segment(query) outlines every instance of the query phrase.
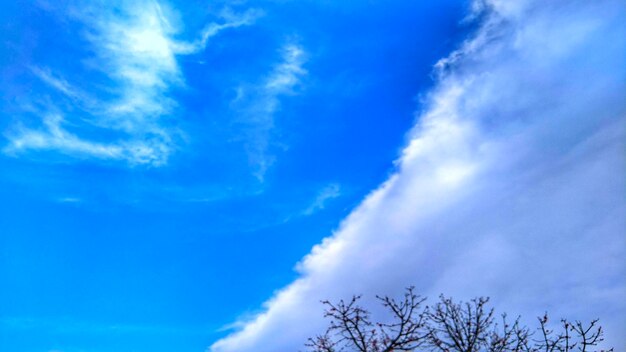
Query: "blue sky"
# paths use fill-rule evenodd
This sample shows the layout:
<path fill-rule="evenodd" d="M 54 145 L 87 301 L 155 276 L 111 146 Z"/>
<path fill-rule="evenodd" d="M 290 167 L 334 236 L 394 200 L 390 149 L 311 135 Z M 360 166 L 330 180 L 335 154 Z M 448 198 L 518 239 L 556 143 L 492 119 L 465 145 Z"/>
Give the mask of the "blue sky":
<path fill-rule="evenodd" d="M 624 172 L 625 60 L 625 11 L 618 1 L 579 2 L 499 1 L 172 1 L 45 1 L 1 3 L 0 149 L 0 349 L 11 351 L 295 351 L 322 326 L 320 299 L 350 296 L 354 293 L 390 294 L 412 284 L 425 294 L 491 295 L 499 307 L 531 317 L 546 310 L 582 318 L 599 315 L 606 322 L 611 342 L 624 344 L 624 268 L 626 214 Z"/>

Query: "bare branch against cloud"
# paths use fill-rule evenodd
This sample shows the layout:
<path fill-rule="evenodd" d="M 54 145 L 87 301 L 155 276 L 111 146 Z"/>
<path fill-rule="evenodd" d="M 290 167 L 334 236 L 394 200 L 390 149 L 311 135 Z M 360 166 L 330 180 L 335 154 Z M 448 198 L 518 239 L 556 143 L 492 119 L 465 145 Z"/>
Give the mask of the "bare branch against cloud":
<path fill-rule="evenodd" d="M 281 62 L 276 65 L 262 83 L 249 87 L 240 87 L 237 96 L 231 104 L 240 115 L 238 120 L 245 128 L 243 137 L 250 164 L 254 169 L 254 174 L 257 179 L 262 182 L 268 169 L 274 161 L 274 156 L 269 152 L 271 135 L 275 125 L 275 114 L 280 110 L 280 97 L 287 95 L 292 95 L 296 93 L 295 89 L 301 82 L 302 77 L 306 75 L 308 71 L 303 67 L 306 62 L 306 53 L 300 45 L 293 43 L 288 43 L 281 48 Z"/>
<path fill-rule="evenodd" d="M 199 39 L 192 42 L 186 42 L 175 39 L 179 31 L 173 27 L 158 2 L 150 1 L 129 2 L 118 11 L 85 10 L 76 16 L 90 28 L 87 36 L 97 54 L 96 58 L 101 70 L 115 83 L 111 89 L 116 97 L 108 100 L 99 100 L 75 87 L 50 69 L 35 67 L 31 71 L 44 82 L 70 100 L 71 104 L 82 111 L 83 116 L 75 116 L 67 112 L 50 112 L 59 108 L 51 106 L 42 115 L 42 125 L 36 129 L 19 126 L 6 133 L 10 143 L 4 148 L 5 152 L 14 155 L 30 150 L 51 150 L 78 157 L 126 161 L 131 164 L 146 164 L 156 166 L 165 164 L 169 156 L 176 148 L 176 142 L 182 132 L 167 125 L 162 118 L 174 114 L 177 103 L 169 94 L 171 88 L 184 86 L 185 82 L 176 56 L 196 53 L 204 49 L 209 39 L 223 30 L 252 24 L 262 13 L 256 10 L 250 10 L 241 14 L 225 11 L 222 16 L 223 22 L 209 24 L 202 32 Z M 94 141 L 82 136 L 79 127 L 72 133 L 64 128 L 65 123 L 89 120 L 89 125 L 117 134 L 118 140 Z"/>
<path fill-rule="evenodd" d="M 625 41 L 626 10 L 619 0 L 585 2 L 520 0 L 508 1 L 476 1 L 476 11 L 482 8 L 481 24 L 475 35 L 436 67 L 439 81 L 429 95 L 398 163 L 399 171 L 372 193 L 342 222 L 334 234 L 312 249 L 297 267 L 301 276 L 265 303 L 265 311 L 249 321 L 238 331 L 214 343 L 210 349 L 215 352 L 282 351 L 302 349 L 307 337 L 324 328 L 319 299 L 335 300 L 357 293 L 368 295 L 399 292 L 404 286 L 415 284 L 417 292 L 432 296 L 442 292 L 462 298 L 484 295 L 493 297 L 496 308 L 527 317 L 537 316 L 547 307 L 558 316 L 566 311 L 578 319 L 600 318 L 605 322 L 607 345 L 622 346 L 626 343 L 625 265 L 626 182 L 625 175 L 626 105 L 622 94 L 626 90 Z"/>

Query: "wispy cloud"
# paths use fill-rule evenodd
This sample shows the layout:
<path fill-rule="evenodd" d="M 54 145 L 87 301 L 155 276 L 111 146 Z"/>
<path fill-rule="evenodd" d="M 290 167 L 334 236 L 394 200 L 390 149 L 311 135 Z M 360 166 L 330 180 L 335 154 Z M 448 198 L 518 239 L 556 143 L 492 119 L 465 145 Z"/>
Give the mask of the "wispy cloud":
<path fill-rule="evenodd" d="M 310 215 L 320 210 L 324 209 L 328 201 L 341 195 L 341 189 L 339 185 L 333 183 L 323 188 L 318 194 L 312 204 L 303 211 L 301 215 Z"/>
<path fill-rule="evenodd" d="M 119 335 L 130 334 L 159 335 L 178 335 L 182 336 L 201 335 L 207 335 L 212 329 L 206 326 L 175 326 L 140 324 L 108 323 L 104 322 L 77 320 L 65 317 L 51 318 L 27 317 L 4 317 L 0 319 L 0 328 L 11 330 L 20 330 L 24 331 L 41 329 L 58 334 L 104 334 L 108 335 L 115 334 Z"/>
<path fill-rule="evenodd" d="M 73 204 L 77 203 L 81 203 L 84 201 L 80 198 L 76 197 L 60 197 L 62 198 L 58 198 L 58 202 L 63 203 L 68 203 Z"/>
<path fill-rule="evenodd" d="M 83 155 L 105 159 L 124 159 L 125 150 L 121 145 L 96 143 L 83 140 L 75 135 L 69 132 L 62 127 L 63 120 L 62 116 L 54 114 L 43 117 L 43 126 L 39 131 L 21 127 L 16 127 L 16 131 L 8 136 L 11 140 L 11 144 L 4 149 L 5 153 L 17 153 L 26 149 L 31 149 L 56 150 L 73 155 Z M 133 159 L 137 159 L 137 155 L 133 155 Z"/>
<path fill-rule="evenodd" d="M 82 108 L 92 110 L 99 107 L 97 101 L 87 95 L 87 94 L 71 84 L 61 77 L 57 77 L 51 70 L 39 67 L 32 67 L 31 70 L 34 75 L 44 82 L 70 99 L 72 103 L 77 104 Z"/>
<path fill-rule="evenodd" d="M 296 93 L 296 87 L 301 84 L 301 80 L 307 73 L 304 67 L 306 56 L 304 49 L 300 45 L 290 42 L 281 49 L 281 62 L 274 67 L 271 72 L 261 84 L 249 87 L 240 87 L 237 96 L 232 104 L 235 109 L 240 115 L 238 119 L 245 129 L 243 138 L 250 163 L 254 169 L 254 174 L 258 180 L 263 181 L 265 174 L 274 161 L 274 157 L 270 151 L 270 141 L 275 124 L 275 114 L 280 110 L 280 97 L 287 95 L 292 95 Z"/>
<path fill-rule="evenodd" d="M 199 38 L 191 42 L 176 42 L 174 48 L 177 54 L 189 54 L 194 53 L 205 48 L 210 38 L 222 31 L 229 28 L 235 28 L 243 26 L 251 25 L 260 17 L 264 15 L 263 11 L 259 9 L 251 9 L 241 14 L 233 12 L 230 8 L 226 8 L 221 12 L 221 16 L 224 21 L 223 23 L 212 23 L 206 26 L 202 31 Z"/>
<path fill-rule="evenodd" d="M 196 53 L 205 48 L 209 39 L 225 29 L 248 25 L 261 15 L 260 11 L 252 10 L 239 14 L 224 10 L 221 22 L 209 24 L 202 32 L 198 39 L 188 42 L 175 39 L 180 32 L 169 20 L 160 4 L 154 1 L 129 2 L 119 8 L 101 9 L 86 9 L 76 15 L 87 28 L 87 37 L 96 55 L 97 68 L 92 67 L 90 71 L 101 71 L 113 84 L 104 91 L 96 89 L 96 93 L 90 95 L 75 87 L 50 69 L 37 67 L 31 69 L 36 76 L 67 98 L 80 113 L 59 111 L 59 107 L 51 104 L 42 114 L 42 125 L 37 128 L 19 126 L 6 133 L 10 143 L 4 151 L 14 155 L 30 150 L 52 150 L 75 156 L 127 161 L 131 164 L 146 164 L 158 166 L 166 163 L 182 133 L 163 119 L 174 115 L 177 103 L 169 94 L 173 88 L 184 86 L 185 81 L 177 60 L 178 56 Z M 81 134 L 81 123 L 87 123 L 88 128 L 98 128 L 109 134 L 114 132 L 115 138 L 100 142 Z M 75 127 L 72 133 L 64 127 L 70 124 Z"/>
<path fill-rule="evenodd" d="M 415 285 L 422 294 L 436 295 L 442 292 L 460 298 L 489 294 L 499 309 L 531 319 L 548 309 L 552 314 L 580 319 L 603 318 L 608 344 L 623 346 L 625 342 L 626 289 L 625 242 L 623 230 L 626 226 L 625 175 L 626 105 L 622 96 L 626 86 L 624 6 L 617 0 L 588 2 L 494 1 L 477 1 L 481 26 L 460 48 L 438 64 L 437 84 L 427 97 L 407 145 L 397 163 L 399 171 L 366 198 L 340 225 L 334 234 L 312 249 L 297 267 L 301 276 L 265 303 L 265 312 L 246 322 L 244 327 L 212 345 L 211 351 L 277 351 L 301 349 L 307 337 L 325 331 L 320 299 L 346 298 L 353 294 L 400 294 L 404 286 Z"/>

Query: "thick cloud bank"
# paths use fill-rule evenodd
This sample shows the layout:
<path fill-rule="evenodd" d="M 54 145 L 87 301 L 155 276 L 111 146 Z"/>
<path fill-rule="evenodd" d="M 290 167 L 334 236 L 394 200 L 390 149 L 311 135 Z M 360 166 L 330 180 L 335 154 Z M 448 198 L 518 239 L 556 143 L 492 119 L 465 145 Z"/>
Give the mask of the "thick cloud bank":
<path fill-rule="evenodd" d="M 487 1 L 474 4 L 474 20 L 483 21 L 478 31 L 455 52 L 437 64 L 438 83 L 427 97 L 407 146 L 398 161 L 398 172 L 371 194 L 343 221 L 336 232 L 311 251 L 297 267 L 301 277 L 267 301 L 264 312 L 243 325 L 242 329 L 213 344 L 211 351 L 300 351 L 307 337 L 323 331 L 322 307 L 318 300 L 344 298 L 354 294 L 396 294 L 407 285 L 415 285 L 417 291 L 432 297 L 442 293 L 461 299 L 479 295 L 490 295 L 498 309 L 530 319 L 547 310 L 555 317 L 582 319 L 600 317 L 606 329 L 607 342 L 619 349 L 626 345 L 626 280 L 625 255 L 626 203 L 625 154 L 626 80 L 625 9 L 621 1 Z"/>

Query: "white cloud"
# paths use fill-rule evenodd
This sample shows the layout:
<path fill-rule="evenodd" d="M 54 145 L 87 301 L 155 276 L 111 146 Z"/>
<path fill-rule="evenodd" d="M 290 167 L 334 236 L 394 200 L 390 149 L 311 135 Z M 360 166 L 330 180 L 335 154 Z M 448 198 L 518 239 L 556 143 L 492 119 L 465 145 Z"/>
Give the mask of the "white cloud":
<path fill-rule="evenodd" d="M 152 335 L 174 335 L 183 336 L 206 335 L 209 328 L 205 326 L 150 325 L 144 324 L 139 324 L 109 323 L 96 321 L 76 320 L 64 317 L 57 318 L 43 317 L 27 317 L 15 316 L 13 317 L 4 317 L 0 318 L 0 326 L 3 330 L 24 332 L 24 331 L 45 329 L 45 331 L 57 333 L 82 335 L 87 334 L 103 334 L 108 336 L 113 335 L 136 334 L 138 333 Z"/>
<path fill-rule="evenodd" d="M 58 77 L 48 69 L 44 69 L 39 67 L 32 67 L 31 70 L 36 76 L 51 87 L 68 97 L 73 103 L 78 104 L 83 108 L 89 109 L 97 106 L 98 104 L 96 101 L 80 90 L 72 85 L 64 79 L 60 77 Z"/>
<path fill-rule="evenodd" d="M 57 200 L 57 201 L 61 203 L 81 203 L 84 201 L 80 198 L 76 197 L 62 197 Z"/>
<path fill-rule="evenodd" d="M 26 149 L 52 149 L 67 152 L 74 154 L 85 155 L 106 159 L 122 159 L 124 150 L 119 146 L 102 144 L 85 141 L 63 129 L 61 125 L 64 121 L 60 115 L 53 114 L 43 117 L 44 130 L 34 130 L 19 128 L 17 133 L 11 137 L 11 144 L 5 148 L 5 152 L 14 153 Z"/>
<path fill-rule="evenodd" d="M 83 116 L 59 113 L 52 117 L 49 111 L 44 114 L 42 128 L 34 129 L 21 126 L 6 134 L 10 142 L 4 151 L 13 154 L 29 150 L 55 150 L 69 155 L 126 161 L 132 164 L 164 165 L 176 146 L 176 140 L 182 133 L 164 122 L 163 117 L 172 115 L 177 104 L 169 95 L 171 88 L 184 86 L 184 79 L 176 56 L 196 53 L 205 48 L 209 39 L 223 30 L 251 24 L 261 13 L 254 9 L 239 15 L 225 10 L 222 16 L 223 22 L 208 24 L 198 40 L 189 43 L 175 39 L 179 32 L 169 21 L 161 5 L 154 1 L 136 1 L 127 3 L 118 8 L 113 4 L 108 8 L 89 8 L 81 10 L 76 16 L 87 26 L 87 37 L 96 55 L 97 68 L 115 83 L 103 95 L 114 95 L 111 99 L 96 100 L 48 69 L 33 68 L 33 73 L 50 86 L 71 100 L 74 106 L 81 109 Z M 106 133 L 115 132 L 119 140 L 99 142 L 81 135 L 79 127 L 72 134 L 61 126 L 75 121 L 86 122 L 91 126 L 99 128 Z M 47 110 L 55 110 L 55 106 Z"/>
<path fill-rule="evenodd" d="M 199 38 L 192 42 L 187 43 L 181 42 L 175 43 L 175 51 L 180 54 L 187 54 L 194 53 L 206 47 L 209 39 L 225 29 L 232 28 L 236 28 L 242 26 L 252 25 L 258 18 L 264 15 L 264 11 L 257 9 L 251 9 L 241 14 L 234 13 L 229 9 L 227 8 L 222 11 L 221 16 L 225 21 L 224 23 L 212 23 L 208 25 L 203 29 Z"/>
<path fill-rule="evenodd" d="M 590 2 L 482 1 L 487 15 L 476 34 L 438 65 L 438 83 L 425 101 L 425 109 L 410 134 L 410 141 L 397 162 L 399 171 L 365 199 L 340 225 L 333 235 L 314 248 L 297 266 L 300 277 L 264 304 L 265 311 L 247 322 L 240 330 L 212 344 L 211 351 L 282 351 L 302 349 L 306 338 L 324 330 L 320 299 L 339 299 L 361 292 L 367 296 L 400 293 L 404 286 L 416 285 L 417 290 L 432 297 L 442 292 L 460 298 L 489 294 L 499 309 L 531 319 L 547 310 L 555 316 L 577 319 L 601 318 L 606 330 L 607 342 L 618 348 L 626 343 L 625 265 L 626 189 L 624 150 L 626 146 L 626 104 L 622 95 L 626 88 L 626 49 L 624 43 L 626 12 L 619 0 L 607 0 Z"/>
<path fill-rule="evenodd" d="M 302 215 L 310 215 L 320 210 L 324 209 L 328 201 L 341 195 L 341 187 L 337 184 L 333 183 L 328 185 L 321 190 L 317 195 L 315 199 L 302 213 Z"/>
<path fill-rule="evenodd" d="M 270 146 L 271 133 L 275 126 L 275 114 L 280 110 L 280 100 L 282 96 L 296 94 L 295 88 L 301 83 L 301 78 L 308 73 L 303 66 L 306 61 L 306 54 L 301 46 L 290 42 L 281 49 L 281 62 L 274 67 L 271 72 L 260 85 L 249 87 L 240 87 L 237 96 L 231 105 L 241 114 L 239 121 L 246 126 L 243 137 L 245 141 L 249 162 L 254 168 L 254 174 L 258 180 L 263 181 L 265 174 L 274 161 L 274 157 L 269 150 Z"/>

